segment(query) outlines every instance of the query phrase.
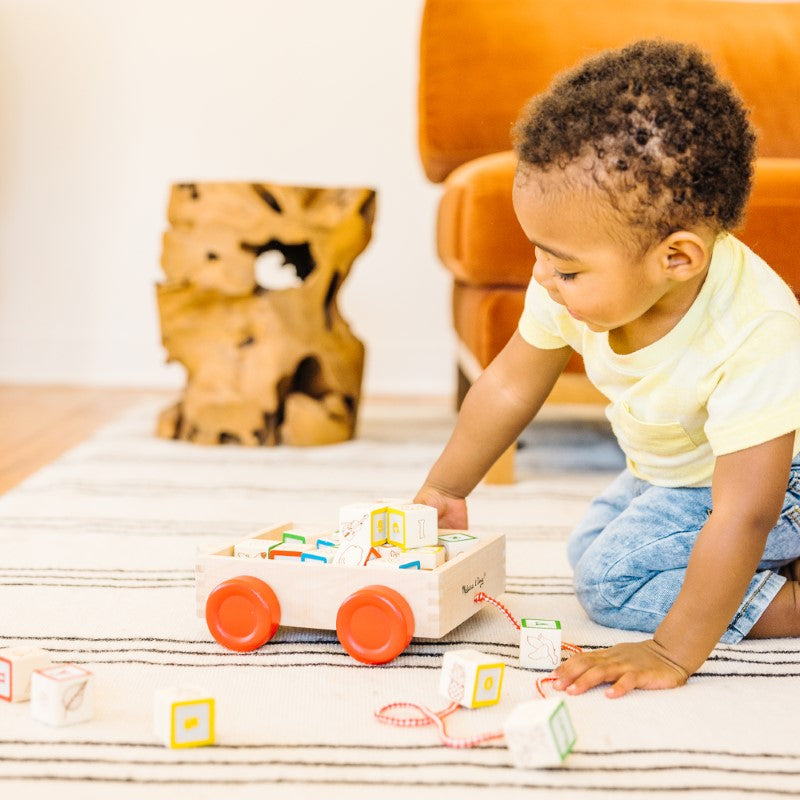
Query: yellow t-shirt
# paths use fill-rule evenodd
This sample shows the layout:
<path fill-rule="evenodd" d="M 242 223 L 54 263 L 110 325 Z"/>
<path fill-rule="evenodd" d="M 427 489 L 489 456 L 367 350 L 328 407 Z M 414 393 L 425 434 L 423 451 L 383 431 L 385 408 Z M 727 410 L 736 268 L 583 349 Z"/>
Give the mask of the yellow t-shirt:
<path fill-rule="evenodd" d="M 631 354 L 619 355 L 610 348 L 607 332 L 592 332 L 552 299 L 534 279 L 530 281 L 519 326 L 521 336 L 537 348 L 550 349 L 569 345 L 583 356 L 588 378 L 610 401 L 606 413 L 633 474 L 653 484 L 668 487 L 710 485 L 716 456 L 734 452 L 795 431 L 794 454 L 800 452 L 800 307 L 791 290 L 767 264 L 733 236 L 722 235 L 715 244 L 710 267 L 698 297 L 679 323 L 658 341 Z"/>

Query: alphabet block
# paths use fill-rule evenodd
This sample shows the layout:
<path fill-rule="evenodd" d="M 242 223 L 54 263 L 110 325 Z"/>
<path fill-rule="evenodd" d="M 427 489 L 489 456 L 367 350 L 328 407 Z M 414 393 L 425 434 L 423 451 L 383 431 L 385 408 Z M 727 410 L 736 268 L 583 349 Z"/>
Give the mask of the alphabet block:
<path fill-rule="evenodd" d="M 274 546 L 274 542 L 262 539 L 249 539 L 234 545 L 234 557 L 241 558 L 260 558 L 264 559 L 268 558 L 269 551 L 270 547 Z"/>
<path fill-rule="evenodd" d="M 560 621 L 523 618 L 520 622 L 520 666 L 527 668 L 546 670 L 552 670 L 560 664 L 561 660 L 562 631 Z"/>
<path fill-rule="evenodd" d="M 408 551 L 410 555 L 419 560 L 421 569 L 428 570 L 432 570 L 446 562 L 446 551 L 443 545 L 430 545 L 424 547 L 418 548 Z"/>
<path fill-rule="evenodd" d="M 401 547 L 405 549 L 414 548 L 437 544 L 438 532 L 438 513 L 436 509 L 426 505 L 410 503 L 386 508 L 386 518 L 387 542 Z"/>
<path fill-rule="evenodd" d="M 31 678 L 31 714 L 34 719 L 55 726 L 71 725 L 91 719 L 93 715 L 94 695 L 94 677 L 92 673 L 74 664 L 59 664 L 35 670 Z"/>
<path fill-rule="evenodd" d="M 154 697 L 154 728 L 156 736 L 166 745 L 172 748 L 186 748 L 213 744 L 214 738 L 215 700 L 199 689 L 182 687 L 169 687 L 156 690 Z"/>
<path fill-rule="evenodd" d="M 566 705 L 562 699 L 548 699 L 531 701 L 518 705 L 506 719 L 503 725 L 505 740 L 515 766 L 519 768 L 540 768 L 560 765 L 574 746 L 576 739 L 576 734 Z"/>
<path fill-rule="evenodd" d="M 448 561 L 467 551 L 478 542 L 477 537 L 473 536 L 464 532 L 456 532 L 449 534 L 444 534 L 438 537 L 438 544 L 444 546 L 446 553 L 446 558 Z"/>
<path fill-rule="evenodd" d="M 339 514 L 339 531 L 342 539 L 357 543 L 368 548 L 386 541 L 386 505 L 363 503 L 353 503 L 341 508 Z"/>
<path fill-rule="evenodd" d="M 475 708 L 496 704 L 500 699 L 505 663 L 495 661 L 495 658 L 470 649 L 448 651 L 444 657 L 440 677 L 440 694 L 468 708 Z"/>
<path fill-rule="evenodd" d="M 305 551 L 301 553 L 300 558 L 301 562 L 327 564 L 332 562 L 335 549 L 330 547 L 323 547 Z"/>
<path fill-rule="evenodd" d="M 33 671 L 50 665 L 51 661 L 49 654 L 43 649 L 23 645 L 7 648 L 0 650 L 0 699 L 11 702 L 17 702 L 29 700 L 31 691 L 31 678 Z"/>

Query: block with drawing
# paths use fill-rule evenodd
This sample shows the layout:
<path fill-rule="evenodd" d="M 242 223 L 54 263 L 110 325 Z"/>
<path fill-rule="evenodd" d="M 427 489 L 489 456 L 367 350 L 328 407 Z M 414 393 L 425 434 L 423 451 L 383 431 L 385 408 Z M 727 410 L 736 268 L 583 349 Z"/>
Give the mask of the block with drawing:
<path fill-rule="evenodd" d="M 91 672 L 75 664 L 56 664 L 36 670 L 31 675 L 31 716 L 38 721 L 54 726 L 70 725 L 92 719 L 94 711 L 94 677 Z"/>
<path fill-rule="evenodd" d="M 43 649 L 24 645 L 0 649 L 0 699 L 12 702 L 27 701 L 30 697 L 31 676 L 34 670 L 48 666 L 51 662 L 49 654 Z"/>
<path fill-rule="evenodd" d="M 546 768 L 560 765 L 572 749 L 576 740 L 576 733 L 566 705 L 562 699 L 553 698 L 526 702 L 517 706 L 506 719 L 503 725 L 505 740 L 515 767 L 520 768 Z"/>
<path fill-rule="evenodd" d="M 215 700 L 201 689 L 185 687 L 167 687 L 156 690 L 154 697 L 154 731 L 159 740 L 171 748 L 184 748 L 210 745 L 214 743 L 215 729 Z"/>
<path fill-rule="evenodd" d="M 436 545 L 438 536 L 438 513 L 435 508 L 421 504 L 409 503 L 396 506 L 390 506 L 386 508 L 387 522 L 387 542 L 401 547 L 405 549 Z"/>
<path fill-rule="evenodd" d="M 500 700 L 505 663 L 498 662 L 496 658 L 471 649 L 461 649 L 445 653 L 441 669 L 439 690 L 441 695 L 468 708 L 475 708 L 497 704 Z"/>
<path fill-rule="evenodd" d="M 445 548 L 446 558 L 448 561 L 468 551 L 477 543 L 478 539 L 474 536 L 462 531 L 444 534 L 438 536 L 437 543 Z"/>
<path fill-rule="evenodd" d="M 520 666 L 533 669 L 552 670 L 561 663 L 562 633 L 560 621 L 554 620 L 523 618 L 520 621 Z"/>

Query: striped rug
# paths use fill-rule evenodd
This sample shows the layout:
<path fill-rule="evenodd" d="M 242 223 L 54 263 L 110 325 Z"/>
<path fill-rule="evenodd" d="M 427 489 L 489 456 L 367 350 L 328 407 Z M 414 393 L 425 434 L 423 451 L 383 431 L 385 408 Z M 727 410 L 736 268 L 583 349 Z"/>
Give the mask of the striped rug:
<path fill-rule="evenodd" d="M 305 449 L 205 448 L 153 438 L 156 406 L 142 405 L 0 499 L 0 647 L 23 643 L 45 647 L 55 659 L 83 664 L 97 675 L 97 714 L 93 722 L 51 729 L 30 719 L 28 704 L 0 704 L 0 797 L 117 798 L 508 798 L 775 797 L 800 797 L 800 641 L 778 640 L 719 647 L 685 688 L 668 692 L 639 692 L 612 702 L 598 689 L 567 701 L 578 736 L 576 747 L 561 769 L 515 770 L 502 740 L 464 751 L 441 747 L 432 728 L 402 729 L 380 725 L 372 715 L 378 707 L 394 701 L 414 701 L 436 709 L 447 704 L 436 692 L 442 655 L 451 648 L 471 647 L 505 660 L 507 668 L 500 704 L 448 717 L 449 732 L 457 737 L 495 730 L 518 703 L 534 698 L 535 673 L 518 668 L 516 631 L 499 611 L 488 606 L 442 640 L 416 640 L 390 665 L 368 668 L 347 657 L 332 632 L 283 628 L 259 651 L 240 655 L 220 648 L 194 613 L 193 564 L 196 551 L 232 542 L 274 522 L 332 523 L 344 503 L 383 497 L 411 497 L 449 434 L 454 416 L 444 403 L 370 403 L 363 408 L 358 439 L 344 445 Z M 640 637 L 590 624 L 573 596 L 563 542 L 594 494 L 604 488 L 622 463 L 598 408 L 547 408 L 525 435 L 518 459 L 519 482 L 509 487 L 479 487 L 470 502 L 472 528 L 506 532 L 508 583 L 503 600 L 517 616 L 561 619 L 566 640 L 590 649 Z M 217 699 L 217 745 L 173 752 L 156 742 L 152 732 L 152 698 L 156 688 L 177 684 L 202 686 Z"/>

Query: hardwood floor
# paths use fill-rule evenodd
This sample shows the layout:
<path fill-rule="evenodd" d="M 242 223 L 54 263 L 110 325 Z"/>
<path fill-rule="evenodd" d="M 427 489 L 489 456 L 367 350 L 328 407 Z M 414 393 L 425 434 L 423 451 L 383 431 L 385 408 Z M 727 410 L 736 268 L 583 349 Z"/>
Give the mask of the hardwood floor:
<path fill-rule="evenodd" d="M 0 385 L 0 494 L 4 493 L 28 476 L 89 436 L 98 428 L 132 405 L 146 398 L 163 396 L 166 403 L 173 393 L 147 390 L 57 386 Z"/>
<path fill-rule="evenodd" d="M 114 418 L 127 408 L 147 398 L 162 397 L 166 405 L 175 392 L 159 390 L 104 388 L 77 386 L 0 385 L 0 494 L 4 493 L 37 470 L 91 435 L 95 430 Z M 588 382 L 584 375 L 564 374 L 547 402 L 566 403 L 602 402 L 603 398 Z"/>

